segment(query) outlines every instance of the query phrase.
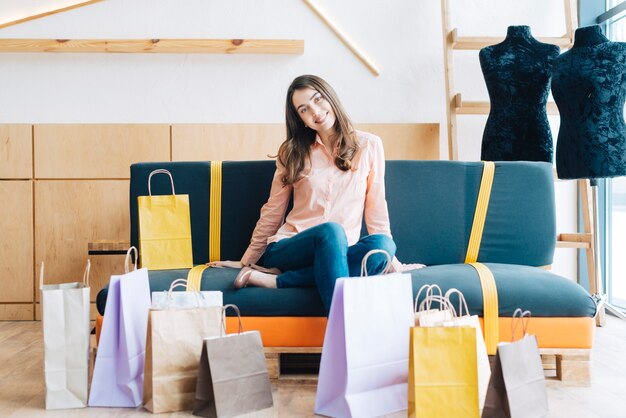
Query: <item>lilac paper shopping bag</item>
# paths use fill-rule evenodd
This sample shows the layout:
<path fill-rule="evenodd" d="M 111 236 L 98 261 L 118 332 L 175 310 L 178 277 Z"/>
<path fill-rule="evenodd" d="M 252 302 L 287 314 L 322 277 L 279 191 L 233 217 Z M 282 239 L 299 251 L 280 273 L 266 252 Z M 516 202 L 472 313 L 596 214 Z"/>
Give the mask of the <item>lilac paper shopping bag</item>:
<path fill-rule="evenodd" d="M 150 306 L 150 293 L 148 277 L 148 270 L 144 268 L 137 270 L 135 264 L 135 270 L 122 275 L 111 276 L 103 324 L 93 375 L 89 400 L 89 406 L 123 407 L 136 407 L 141 405 L 143 396 L 143 377 L 148 317 Z M 135 247 L 131 247 L 127 255 L 127 261 L 131 251 Z"/>
<path fill-rule="evenodd" d="M 315 406 L 315 413 L 333 417 L 374 417 L 408 409 L 408 359 L 410 330 L 414 323 L 411 275 L 395 273 L 369 277 L 337 279 L 324 340 Z"/>

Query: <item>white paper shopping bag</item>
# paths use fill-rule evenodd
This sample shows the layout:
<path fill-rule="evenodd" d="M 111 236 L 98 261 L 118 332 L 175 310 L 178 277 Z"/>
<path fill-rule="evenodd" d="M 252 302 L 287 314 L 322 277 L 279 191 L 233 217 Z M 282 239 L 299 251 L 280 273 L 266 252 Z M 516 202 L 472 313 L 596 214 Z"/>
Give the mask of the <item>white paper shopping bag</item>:
<path fill-rule="evenodd" d="M 408 404 L 408 362 L 409 332 L 414 323 L 412 303 L 412 287 L 410 274 L 393 273 L 361 278 L 340 278 L 336 283 L 327 326 L 322 354 L 314 413 L 334 417 L 371 417 L 383 415 L 406 409 Z M 382 250 L 374 250 L 364 256 L 363 265 L 369 255 Z"/>
<path fill-rule="evenodd" d="M 89 281 L 90 263 L 88 259 L 82 282 L 44 285 L 44 263 L 41 264 L 40 279 L 44 349 L 45 403 L 47 409 L 83 408 L 87 403 L 89 361 L 90 311 L 90 292 Z"/>
<path fill-rule="evenodd" d="M 189 280 L 182 278 L 174 280 L 171 284 L 171 290 L 167 290 L 159 292 L 152 292 L 152 309 L 186 309 L 202 307 L 208 307 L 223 306 L 223 292 L 219 291 L 201 291 L 193 287 Z M 185 292 L 177 291 L 170 291 L 178 287 L 183 287 L 189 290 Z"/>

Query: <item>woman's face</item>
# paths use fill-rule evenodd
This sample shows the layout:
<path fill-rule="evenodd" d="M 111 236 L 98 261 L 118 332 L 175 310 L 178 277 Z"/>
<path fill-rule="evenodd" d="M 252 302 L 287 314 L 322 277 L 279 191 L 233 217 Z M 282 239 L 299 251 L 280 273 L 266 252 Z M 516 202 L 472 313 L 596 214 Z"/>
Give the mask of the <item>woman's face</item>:
<path fill-rule="evenodd" d="M 310 88 L 302 88 L 304 89 L 295 90 L 292 97 L 292 102 L 294 107 L 305 125 L 319 133 L 323 133 L 332 131 L 336 120 L 336 117 L 330 103 L 321 93 L 314 89 Z"/>

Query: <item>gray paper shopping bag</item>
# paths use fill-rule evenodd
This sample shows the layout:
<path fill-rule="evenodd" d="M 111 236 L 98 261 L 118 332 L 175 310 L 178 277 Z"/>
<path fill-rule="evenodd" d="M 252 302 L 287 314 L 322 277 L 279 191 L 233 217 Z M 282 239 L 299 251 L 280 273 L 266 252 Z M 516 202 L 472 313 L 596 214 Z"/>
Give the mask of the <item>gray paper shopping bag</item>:
<path fill-rule="evenodd" d="M 222 325 L 222 332 L 220 336 L 205 339 L 199 366 L 198 377 L 196 388 L 196 398 L 193 411 L 194 415 L 213 418 L 224 417 L 229 417 L 268 408 L 273 406 L 272 392 L 260 334 L 258 331 L 243 332 L 238 308 L 234 305 L 225 305 L 224 309 L 231 307 L 236 310 L 240 325 L 239 333 L 225 335 L 225 324 Z"/>
<path fill-rule="evenodd" d="M 203 347 L 204 338 L 220 335 L 220 329 L 222 322 L 222 306 L 218 307 L 202 307 L 186 309 L 150 309 L 148 320 L 148 330 L 146 342 L 146 357 L 145 362 L 143 399 L 145 408 L 154 413 L 169 412 L 189 410 L 193 408 L 195 394 L 199 360 Z"/>
<path fill-rule="evenodd" d="M 483 409 L 482 418 L 540 418 L 548 415 L 548 405 L 544 374 L 536 338 L 535 336 L 526 334 L 527 322 L 523 325 L 524 335 L 521 339 L 510 343 L 499 343 Z M 522 322 L 525 317 L 529 318 L 531 312 L 517 309 L 513 316 L 513 323 Z M 513 340 L 516 333 L 513 329 Z"/>
<path fill-rule="evenodd" d="M 88 259 L 82 282 L 44 285 L 44 263 L 41 264 L 40 277 L 40 283 L 44 345 L 45 405 L 47 409 L 81 408 L 86 406 L 88 391 L 90 321 L 90 292 L 89 281 L 90 263 Z"/>

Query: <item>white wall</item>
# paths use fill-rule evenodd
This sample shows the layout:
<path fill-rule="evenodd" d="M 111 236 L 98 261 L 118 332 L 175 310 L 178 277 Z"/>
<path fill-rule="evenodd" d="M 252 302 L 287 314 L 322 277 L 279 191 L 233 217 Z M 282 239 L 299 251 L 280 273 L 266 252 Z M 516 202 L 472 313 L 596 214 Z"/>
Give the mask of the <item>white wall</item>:
<path fill-rule="evenodd" d="M 98 54 L 0 54 L 0 123 L 281 123 L 284 117 L 284 97 L 287 86 L 295 76 L 306 73 L 319 74 L 333 85 L 354 121 L 366 123 L 439 122 L 442 126 L 441 156 L 447 156 L 440 0 L 344 1 L 320 0 L 316 1 L 380 69 L 380 77 L 374 77 L 301 0 L 107 0 L 97 4 L 0 30 L 1 38 L 213 38 L 304 39 L 304 55 Z M 562 0 L 450 0 L 453 26 L 458 26 L 460 35 L 503 35 L 510 24 L 529 24 L 537 36 L 558 36 L 565 32 Z M 455 84 L 466 100 L 488 100 L 475 52 L 455 52 Z M 478 160 L 485 116 L 459 116 L 459 147 L 461 160 Z M 0 0 L 0 23 L 77 2 L 66 0 Z M 575 231 L 575 191 L 570 183 L 559 183 L 557 192 L 559 232 Z M 574 250 L 557 250 L 554 271 L 574 279 L 576 269 Z"/>

